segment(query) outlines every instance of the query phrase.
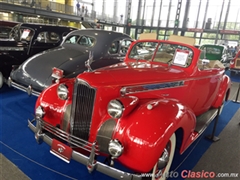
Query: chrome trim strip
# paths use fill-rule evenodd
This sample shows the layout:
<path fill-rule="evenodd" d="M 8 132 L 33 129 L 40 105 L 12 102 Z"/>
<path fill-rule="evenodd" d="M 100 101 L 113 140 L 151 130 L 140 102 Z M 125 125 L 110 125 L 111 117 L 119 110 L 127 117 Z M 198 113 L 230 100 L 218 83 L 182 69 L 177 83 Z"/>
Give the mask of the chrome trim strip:
<path fill-rule="evenodd" d="M 0 46 L 0 51 L 24 51 L 24 47 L 16 47 L 12 46 L 14 47 L 8 46 L 10 47 L 4 46 Z"/>
<path fill-rule="evenodd" d="M 121 92 L 122 95 L 131 94 L 131 93 L 144 92 L 156 90 L 163 89 L 174 88 L 184 86 L 185 81 L 174 81 L 170 82 L 161 83 L 153 84 L 149 84 L 134 86 L 130 86 L 121 88 L 120 92 Z"/>
<path fill-rule="evenodd" d="M 13 87 L 17 89 L 25 92 L 29 94 L 27 95 L 33 95 L 38 97 L 39 96 L 41 92 L 35 91 L 35 90 L 31 88 L 30 90 L 29 87 L 26 87 L 22 85 L 18 84 L 11 80 L 11 79 L 10 77 L 7 81 L 7 83 L 9 87 Z"/>
<path fill-rule="evenodd" d="M 165 89 L 172 88 L 181 87 L 185 86 L 185 82 L 191 81 L 194 80 L 199 80 L 209 78 L 213 78 L 214 76 L 212 75 L 208 75 L 210 76 L 200 77 L 195 77 L 181 80 L 168 82 L 163 83 L 149 84 L 145 84 L 134 86 L 122 87 L 120 91 L 121 95 L 132 94 L 130 93 L 145 92 L 154 90 Z M 144 89 L 145 86 L 159 86 L 159 88 L 152 89 L 148 90 L 150 89 Z M 170 87 L 164 87 L 164 88 L 160 86 L 164 86 L 164 84 L 169 84 L 173 83 L 174 84 Z M 126 92 L 128 91 L 126 90 L 131 88 L 136 90 L 134 91 Z M 181 83 L 178 85 L 174 85 L 176 82 L 176 84 Z M 218 74 L 214 75 L 217 76 L 218 76 Z M 183 81 L 183 85 L 182 83 Z"/>
<path fill-rule="evenodd" d="M 140 175 L 128 173 L 107 165 L 97 161 L 94 164 L 94 169 L 113 178 L 117 179 L 132 180 L 141 180 L 142 178 L 142 176 Z M 78 162 L 87 166 L 90 160 L 91 163 L 91 157 L 88 157 L 74 150 L 72 152 L 72 159 Z M 40 138 L 50 146 L 52 146 L 52 138 L 51 138 L 45 134 L 41 134 Z M 34 126 L 30 120 L 28 120 L 28 126 L 34 133 L 35 134 L 40 131 Z"/>

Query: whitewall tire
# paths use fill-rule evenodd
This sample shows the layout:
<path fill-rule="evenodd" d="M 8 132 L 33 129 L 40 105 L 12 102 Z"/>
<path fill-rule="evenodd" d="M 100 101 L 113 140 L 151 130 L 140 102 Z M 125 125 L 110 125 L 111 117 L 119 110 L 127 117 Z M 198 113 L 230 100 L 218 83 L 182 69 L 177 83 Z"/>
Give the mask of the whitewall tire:
<path fill-rule="evenodd" d="M 0 89 L 2 87 L 4 82 L 4 78 L 1 72 L 0 73 Z"/>
<path fill-rule="evenodd" d="M 168 143 L 164 149 L 164 151 L 158 161 L 154 166 L 151 172 L 151 177 L 150 177 L 146 179 L 153 180 L 166 180 L 168 178 L 169 172 L 173 159 L 176 146 L 176 137 L 174 132 L 170 138 Z M 162 162 L 166 162 L 166 166 L 164 168 L 160 168 L 159 165 L 160 164 L 164 163 Z"/>

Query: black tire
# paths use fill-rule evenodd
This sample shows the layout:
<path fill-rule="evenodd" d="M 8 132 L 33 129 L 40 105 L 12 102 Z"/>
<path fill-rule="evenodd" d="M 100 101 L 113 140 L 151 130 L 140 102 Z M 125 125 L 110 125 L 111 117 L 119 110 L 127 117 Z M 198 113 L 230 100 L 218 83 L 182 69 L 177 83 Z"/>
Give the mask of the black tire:
<path fill-rule="evenodd" d="M 176 138 L 175 133 L 173 133 L 169 140 L 169 141 L 161 156 L 154 166 L 152 170 L 148 173 L 149 177 L 143 176 L 143 179 L 146 180 L 166 180 L 168 175 L 169 175 L 169 172 L 173 159 L 176 146 Z M 162 162 L 164 158 L 169 159 L 168 160 L 166 165 L 165 168 L 161 169 L 158 168 L 158 164 L 160 161 Z M 167 158 L 166 157 L 167 154 Z"/>

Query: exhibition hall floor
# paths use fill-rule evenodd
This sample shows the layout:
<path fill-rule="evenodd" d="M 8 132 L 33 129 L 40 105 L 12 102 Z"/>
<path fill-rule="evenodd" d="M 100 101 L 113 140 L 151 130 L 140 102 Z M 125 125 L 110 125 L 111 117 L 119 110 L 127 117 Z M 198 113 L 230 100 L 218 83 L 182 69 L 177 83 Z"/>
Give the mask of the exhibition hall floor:
<path fill-rule="evenodd" d="M 33 96 L 30 97 L 25 93 L 15 89 L 4 86 L 0 91 L 0 180 L 23 180 L 27 179 L 40 180 L 46 179 L 53 180 L 57 179 L 60 180 L 74 179 L 85 180 L 111 180 L 111 178 L 98 172 L 95 172 L 91 174 L 88 173 L 86 166 L 73 161 L 68 164 L 53 155 L 49 152 L 50 147 L 44 143 L 39 146 L 34 139 L 34 135 L 27 126 L 27 120 L 33 118 L 34 109 L 34 105 L 37 98 Z M 225 102 L 225 106 L 221 115 L 219 118 L 215 135 L 221 138 L 218 142 L 213 142 L 205 138 L 206 135 L 211 134 L 213 128 L 214 122 L 210 124 L 205 133 L 189 147 L 187 151 L 182 155 L 175 155 L 174 161 L 172 167 L 172 171 L 178 173 L 178 177 L 169 179 L 184 179 L 181 175 L 182 171 L 191 170 L 195 172 L 204 171 L 219 173 L 238 173 L 240 177 L 240 153 L 239 154 L 240 146 L 240 136 L 239 134 L 240 128 L 239 124 L 240 120 L 240 104 L 232 101 L 236 96 L 240 81 L 237 80 L 238 82 L 233 82 L 229 101 Z M 239 178 L 229 178 L 232 179 L 240 179 Z"/>

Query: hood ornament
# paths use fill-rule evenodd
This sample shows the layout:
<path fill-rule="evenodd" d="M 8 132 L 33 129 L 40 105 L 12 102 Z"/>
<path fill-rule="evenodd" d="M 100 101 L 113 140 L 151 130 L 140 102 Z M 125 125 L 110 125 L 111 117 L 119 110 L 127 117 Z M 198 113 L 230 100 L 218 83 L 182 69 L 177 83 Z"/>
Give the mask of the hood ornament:
<path fill-rule="evenodd" d="M 86 66 L 88 70 L 86 71 L 88 72 L 92 72 L 92 70 L 91 65 L 94 60 L 93 59 L 93 52 L 89 51 L 89 57 L 87 61 L 85 61 L 85 68 Z"/>

